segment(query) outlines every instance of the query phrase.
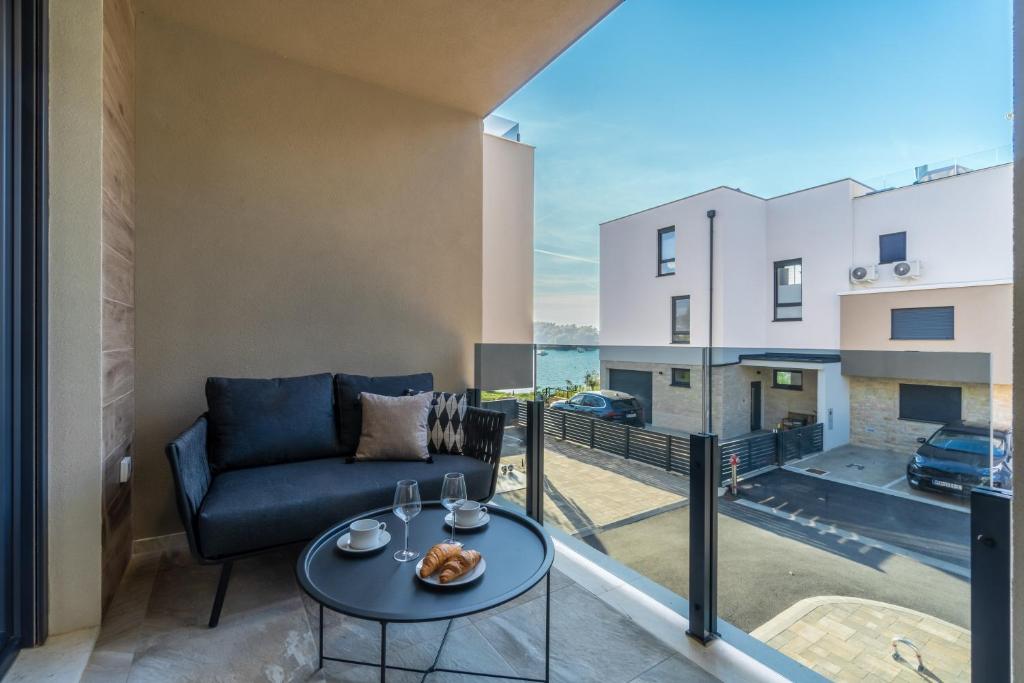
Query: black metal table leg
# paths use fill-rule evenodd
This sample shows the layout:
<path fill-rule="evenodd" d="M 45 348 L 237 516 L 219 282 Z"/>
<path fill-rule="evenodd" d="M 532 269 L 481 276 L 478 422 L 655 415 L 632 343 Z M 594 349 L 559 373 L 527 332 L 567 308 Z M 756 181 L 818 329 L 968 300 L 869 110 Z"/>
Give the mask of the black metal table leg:
<path fill-rule="evenodd" d="M 324 655 L 324 608 L 323 604 L 319 604 L 319 661 L 318 670 L 323 669 Z"/>
<path fill-rule="evenodd" d="M 546 603 L 545 626 L 545 666 L 544 681 L 550 681 L 550 616 L 551 594 L 551 589 L 550 570 L 546 576 Z"/>
<path fill-rule="evenodd" d="M 381 683 L 385 683 L 386 679 L 387 663 L 386 665 L 387 647 L 387 622 L 381 622 L 381 642 L 380 665 L 380 679 Z"/>

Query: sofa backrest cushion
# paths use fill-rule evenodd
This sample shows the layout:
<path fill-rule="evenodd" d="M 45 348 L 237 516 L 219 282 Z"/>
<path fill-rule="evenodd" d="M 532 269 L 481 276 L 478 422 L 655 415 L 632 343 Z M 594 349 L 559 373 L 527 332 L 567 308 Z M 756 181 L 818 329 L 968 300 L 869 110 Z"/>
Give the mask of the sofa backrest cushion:
<path fill-rule="evenodd" d="M 335 398 L 337 406 L 338 428 L 338 437 L 341 454 L 347 457 L 354 456 L 358 446 L 362 423 L 362 413 L 359 398 L 362 392 L 394 397 L 406 395 L 409 390 L 417 392 L 433 390 L 433 373 L 424 373 L 396 376 L 373 377 L 338 373 L 334 378 Z"/>
<path fill-rule="evenodd" d="M 340 455 L 334 413 L 331 374 L 272 379 L 236 379 L 212 377 L 207 380 L 206 391 L 209 413 L 209 454 L 211 470 L 215 473 L 235 469 L 335 456 Z"/>

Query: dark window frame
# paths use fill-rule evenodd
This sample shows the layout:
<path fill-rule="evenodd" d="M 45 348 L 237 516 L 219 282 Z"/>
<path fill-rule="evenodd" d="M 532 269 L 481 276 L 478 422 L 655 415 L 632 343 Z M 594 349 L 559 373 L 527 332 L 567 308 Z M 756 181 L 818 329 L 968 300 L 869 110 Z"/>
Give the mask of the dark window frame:
<path fill-rule="evenodd" d="M 961 386 L 903 383 L 899 383 L 897 393 L 897 415 L 899 420 L 904 421 L 943 425 L 961 420 L 963 413 L 963 390 Z M 955 391 L 957 395 L 958 412 L 956 416 L 940 417 L 935 420 L 935 416 L 909 415 L 905 413 L 904 388 L 918 389 L 923 388 L 932 392 L 936 390 L 948 390 Z"/>
<path fill-rule="evenodd" d="M 689 306 L 691 295 L 671 296 L 670 310 L 671 322 L 671 335 L 670 339 L 672 344 L 691 344 L 691 330 L 692 324 L 684 331 L 676 329 L 676 302 L 682 300 L 687 300 Z M 677 340 L 677 335 L 681 336 L 685 334 L 685 340 Z"/>
<path fill-rule="evenodd" d="M 906 231 L 900 231 L 898 232 L 888 233 L 879 235 L 879 264 L 889 264 L 906 260 L 907 248 L 907 235 Z M 884 242 L 885 238 L 894 238 L 902 235 L 902 256 L 897 258 L 886 258 Z"/>
<path fill-rule="evenodd" d="M 779 369 L 772 369 L 772 388 L 791 391 L 802 391 L 804 387 L 803 382 L 803 369 L 789 369 L 781 368 Z M 794 376 L 800 376 L 800 382 L 798 385 L 790 384 L 780 384 L 778 381 L 778 373 L 787 372 Z"/>
<path fill-rule="evenodd" d="M 894 308 L 890 310 L 890 340 L 923 341 L 948 341 L 955 340 L 955 306 L 928 306 L 926 307 L 910 307 Z M 952 333 L 947 337 L 902 336 L 897 337 L 895 333 L 897 312 L 909 311 L 932 310 L 940 310 L 950 310 L 951 324 Z"/>
<path fill-rule="evenodd" d="M 656 273 L 657 277 L 670 276 L 675 275 L 676 271 L 676 256 L 674 255 L 670 258 L 663 258 L 663 239 L 666 234 L 671 234 L 675 235 L 676 230 L 674 226 L 658 229 L 657 238 L 658 253 Z M 664 265 L 672 263 L 672 270 L 669 272 L 663 271 Z"/>
<path fill-rule="evenodd" d="M 772 271 L 773 307 L 773 322 L 794 322 L 803 320 L 802 311 L 800 317 L 794 318 L 778 318 L 778 308 L 797 307 L 803 307 L 802 287 L 803 283 L 802 262 L 802 257 L 800 258 L 788 259 L 774 262 Z M 779 303 L 778 298 L 779 291 L 778 276 L 780 269 L 797 264 L 800 266 L 801 290 L 800 303 Z"/>
<path fill-rule="evenodd" d="M 692 373 L 690 368 L 676 368 L 672 367 L 670 371 L 670 385 L 674 387 L 691 388 L 691 377 Z M 685 381 L 676 381 L 676 372 L 686 372 L 686 377 Z"/>

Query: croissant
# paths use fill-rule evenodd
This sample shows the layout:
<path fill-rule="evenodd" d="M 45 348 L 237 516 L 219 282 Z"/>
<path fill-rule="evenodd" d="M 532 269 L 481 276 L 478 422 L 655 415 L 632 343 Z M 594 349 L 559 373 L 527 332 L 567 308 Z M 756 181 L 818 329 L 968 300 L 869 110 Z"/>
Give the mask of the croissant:
<path fill-rule="evenodd" d="M 430 576 L 443 566 L 449 559 L 458 554 L 461 549 L 461 545 L 441 543 L 434 546 L 429 550 L 423 560 L 420 570 L 420 576 L 423 578 Z"/>
<path fill-rule="evenodd" d="M 442 568 L 439 578 L 440 583 L 445 584 L 459 577 L 473 569 L 479 562 L 481 558 L 481 554 L 477 551 L 473 550 L 462 550 L 447 561 Z"/>

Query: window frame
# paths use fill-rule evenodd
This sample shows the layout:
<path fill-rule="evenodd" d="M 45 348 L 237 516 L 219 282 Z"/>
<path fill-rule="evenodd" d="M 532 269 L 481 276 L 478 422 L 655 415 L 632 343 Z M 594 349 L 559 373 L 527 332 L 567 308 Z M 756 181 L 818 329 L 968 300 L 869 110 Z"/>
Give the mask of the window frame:
<path fill-rule="evenodd" d="M 674 367 L 670 369 L 670 385 L 674 387 L 687 388 L 691 388 L 691 382 L 692 374 L 690 368 L 678 368 Z M 686 377 L 685 381 L 676 381 L 676 372 L 686 372 Z"/>
<path fill-rule="evenodd" d="M 788 259 L 774 262 L 772 272 L 773 306 L 773 318 L 772 322 L 794 322 L 803 320 L 802 305 L 803 307 L 803 288 L 802 257 L 798 258 Z M 781 269 L 793 265 L 800 265 L 801 292 L 800 301 L 797 303 L 779 303 L 778 298 L 779 293 L 778 274 Z M 795 307 L 801 307 L 801 317 L 791 318 L 778 318 L 778 310 L 780 308 Z"/>
<path fill-rule="evenodd" d="M 900 382 L 897 388 L 897 419 L 903 421 L 915 422 L 919 423 L 943 425 L 958 421 L 963 419 L 963 386 L 932 384 L 922 384 L 906 383 Z M 959 410 L 956 418 L 951 420 L 937 420 L 919 416 L 905 416 L 904 411 L 904 397 L 903 395 L 904 387 L 910 387 L 919 388 L 924 387 L 930 389 L 946 389 L 955 391 L 958 396 L 958 402 Z"/>
<path fill-rule="evenodd" d="M 690 306 L 690 295 L 671 296 L 670 309 L 670 319 L 671 331 L 670 340 L 672 344 L 691 344 L 691 325 L 688 324 L 688 328 L 684 332 L 676 329 L 676 301 L 685 300 L 688 302 L 688 309 Z M 681 336 L 685 334 L 685 340 L 676 341 L 677 334 Z"/>
<path fill-rule="evenodd" d="M 670 258 L 663 258 L 663 239 L 665 235 L 670 234 L 675 235 L 676 231 L 675 226 L 669 226 L 657 230 L 657 252 L 656 277 L 671 276 L 676 274 L 676 263 L 677 259 L 675 254 Z M 667 263 L 672 263 L 672 272 L 664 272 L 663 268 Z"/>
<path fill-rule="evenodd" d="M 803 391 L 803 369 L 772 368 L 772 388 L 790 391 Z M 780 384 L 778 381 L 778 373 L 781 372 L 789 373 L 792 375 L 799 375 L 800 379 L 799 385 L 789 384 Z"/>
<path fill-rule="evenodd" d="M 907 307 L 894 308 L 890 309 L 890 340 L 895 341 L 955 341 L 956 317 L 955 306 L 950 305 L 948 306 L 929 306 Z M 950 311 L 951 323 L 951 329 L 950 336 L 946 337 L 913 337 L 901 336 L 897 337 L 895 333 L 895 325 L 897 312 L 908 311 L 928 310 L 941 309 Z"/>
<path fill-rule="evenodd" d="M 907 233 L 905 230 L 890 233 L 880 234 L 878 238 L 879 248 L 879 265 L 890 264 L 907 260 Z M 902 242 L 903 254 L 902 258 L 898 258 L 886 260 L 883 257 L 883 242 L 884 238 L 894 237 L 902 235 Z"/>

